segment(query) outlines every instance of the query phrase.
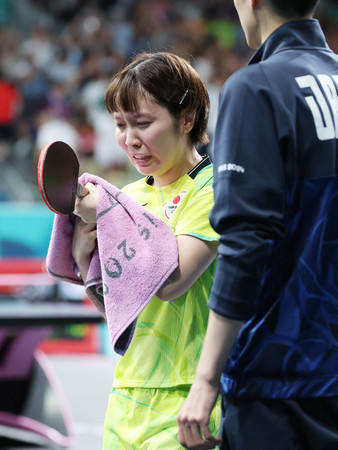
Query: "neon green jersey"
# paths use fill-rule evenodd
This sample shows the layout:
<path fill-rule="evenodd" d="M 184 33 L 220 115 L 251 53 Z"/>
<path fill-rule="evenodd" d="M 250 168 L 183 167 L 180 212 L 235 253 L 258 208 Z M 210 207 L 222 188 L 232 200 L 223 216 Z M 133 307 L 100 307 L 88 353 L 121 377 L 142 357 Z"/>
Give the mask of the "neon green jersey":
<path fill-rule="evenodd" d="M 207 304 L 216 265 L 214 261 L 188 291 L 173 302 L 161 301 L 155 296 L 139 315 L 133 339 L 125 355 L 119 359 L 115 371 L 113 387 L 166 388 L 179 385 L 190 385 L 193 381 L 206 330 L 209 311 Z M 159 188 L 151 185 L 143 178 L 126 186 L 123 190 L 147 209 L 168 223 L 176 235 L 188 235 L 210 241 L 218 241 L 218 236 L 210 225 L 208 217 L 213 204 L 212 180 L 213 170 L 211 163 L 186 175 L 170 185 Z"/>

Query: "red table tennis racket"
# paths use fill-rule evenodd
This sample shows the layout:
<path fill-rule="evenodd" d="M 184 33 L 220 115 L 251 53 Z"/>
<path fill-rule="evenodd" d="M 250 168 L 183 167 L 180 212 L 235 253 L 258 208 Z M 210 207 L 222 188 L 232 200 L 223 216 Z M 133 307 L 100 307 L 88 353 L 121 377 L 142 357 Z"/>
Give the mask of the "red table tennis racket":
<path fill-rule="evenodd" d="M 38 184 L 41 196 L 47 207 L 55 213 L 67 215 L 73 213 L 76 196 L 83 197 L 89 192 L 85 187 L 78 183 L 79 169 L 79 161 L 74 151 L 67 143 L 60 141 L 53 141 L 44 146 L 40 154 L 38 162 L 37 171 Z"/>

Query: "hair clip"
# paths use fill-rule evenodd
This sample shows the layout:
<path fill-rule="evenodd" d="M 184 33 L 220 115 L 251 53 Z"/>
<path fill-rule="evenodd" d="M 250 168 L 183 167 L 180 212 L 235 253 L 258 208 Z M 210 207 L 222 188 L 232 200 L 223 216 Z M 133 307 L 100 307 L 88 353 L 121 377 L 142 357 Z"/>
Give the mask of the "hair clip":
<path fill-rule="evenodd" d="M 183 95 L 181 99 L 178 104 L 181 105 L 183 102 L 185 98 L 189 91 L 188 88 Z"/>

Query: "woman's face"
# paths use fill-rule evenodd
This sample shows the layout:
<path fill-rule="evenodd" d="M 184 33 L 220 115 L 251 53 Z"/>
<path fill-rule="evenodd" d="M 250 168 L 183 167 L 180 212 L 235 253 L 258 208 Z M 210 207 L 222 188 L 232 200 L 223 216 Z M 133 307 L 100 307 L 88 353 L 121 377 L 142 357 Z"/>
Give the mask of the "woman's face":
<path fill-rule="evenodd" d="M 159 105 L 150 99 L 146 98 L 141 98 L 138 103 L 139 109 L 135 112 L 127 112 L 121 111 L 114 113 L 114 117 L 116 124 L 116 137 L 119 144 L 137 170 L 144 176 L 151 175 L 154 177 L 154 184 L 160 186 L 166 185 L 171 183 L 183 175 L 182 170 L 182 166 L 186 166 L 185 162 L 190 146 L 188 135 L 182 131 L 182 120 L 177 123 L 167 109 Z"/>

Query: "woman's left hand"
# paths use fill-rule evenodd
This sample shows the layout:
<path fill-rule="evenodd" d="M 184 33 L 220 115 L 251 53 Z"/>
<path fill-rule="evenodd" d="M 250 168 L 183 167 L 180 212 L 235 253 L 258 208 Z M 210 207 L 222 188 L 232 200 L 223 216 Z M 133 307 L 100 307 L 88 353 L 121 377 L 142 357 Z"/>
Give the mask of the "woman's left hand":
<path fill-rule="evenodd" d="M 82 197 L 77 197 L 75 203 L 74 214 L 80 217 L 83 222 L 93 224 L 97 222 L 96 214 L 98 199 L 98 194 L 97 187 L 91 183 L 87 183 L 85 186 L 89 192 L 86 196 Z"/>
<path fill-rule="evenodd" d="M 97 237 L 96 224 L 88 224 L 84 222 L 78 217 L 77 217 L 75 222 L 72 245 L 72 253 L 75 261 L 81 274 L 83 280 L 85 281 L 92 257 L 92 255 L 95 249 Z"/>

